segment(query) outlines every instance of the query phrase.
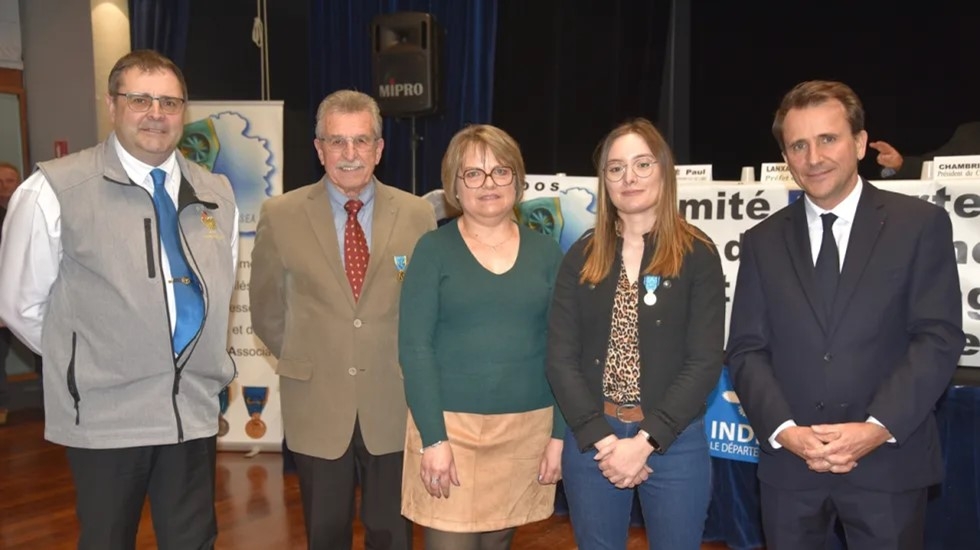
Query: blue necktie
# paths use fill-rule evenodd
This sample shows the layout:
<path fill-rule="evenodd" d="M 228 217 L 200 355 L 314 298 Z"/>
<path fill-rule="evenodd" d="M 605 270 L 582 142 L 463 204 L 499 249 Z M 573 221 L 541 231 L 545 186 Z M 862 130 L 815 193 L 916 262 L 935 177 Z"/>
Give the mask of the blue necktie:
<path fill-rule="evenodd" d="M 201 326 L 204 316 L 204 303 L 200 287 L 194 274 L 189 268 L 181 247 L 176 208 L 173 201 L 165 189 L 166 172 L 156 167 L 150 172 L 154 185 L 153 201 L 158 217 L 160 239 L 168 258 L 177 318 L 173 336 L 173 348 L 178 355 L 194 337 Z"/>

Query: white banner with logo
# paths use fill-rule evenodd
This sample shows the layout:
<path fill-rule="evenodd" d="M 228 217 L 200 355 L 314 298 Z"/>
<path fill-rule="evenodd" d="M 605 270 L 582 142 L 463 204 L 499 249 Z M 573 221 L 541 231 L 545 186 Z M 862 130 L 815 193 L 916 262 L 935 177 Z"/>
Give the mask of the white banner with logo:
<path fill-rule="evenodd" d="M 186 122 L 179 149 L 187 158 L 229 178 L 239 210 L 239 256 L 237 280 L 230 307 L 228 350 L 238 369 L 238 376 L 220 396 L 221 415 L 219 426 L 218 448 L 222 450 L 253 450 L 280 451 L 283 439 L 278 378 L 274 371 L 275 359 L 252 331 L 248 291 L 255 231 L 262 202 L 268 197 L 283 193 L 283 103 L 279 101 L 195 101 L 188 104 Z"/>
<path fill-rule="evenodd" d="M 775 178 L 769 183 L 743 185 L 736 182 L 709 182 L 678 186 L 679 206 L 684 217 L 709 235 L 716 245 L 721 256 L 726 286 L 726 302 L 730 304 L 737 275 L 741 234 L 798 197 L 801 193 L 795 185 Z M 964 306 L 964 329 L 967 334 L 967 344 L 960 362 L 962 366 L 980 367 L 980 252 L 980 226 L 975 218 L 980 217 L 980 180 L 956 181 L 901 181 L 873 182 L 880 188 L 917 196 L 945 208 L 951 217 Z M 543 175 L 527 175 L 524 198 L 518 208 L 521 222 L 554 238 L 564 251 L 593 225 L 596 208 L 596 178 Z M 716 389 L 710 397 L 705 421 L 712 456 L 756 463 L 759 451 L 756 437 L 732 388 L 725 369 Z M 730 311 L 726 306 L 726 338 Z"/>

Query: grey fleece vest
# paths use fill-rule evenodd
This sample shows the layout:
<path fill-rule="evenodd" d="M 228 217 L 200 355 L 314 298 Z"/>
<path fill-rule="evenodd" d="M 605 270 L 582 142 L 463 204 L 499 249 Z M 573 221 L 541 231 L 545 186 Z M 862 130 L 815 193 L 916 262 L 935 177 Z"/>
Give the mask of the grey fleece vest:
<path fill-rule="evenodd" d="M 227 180 L 177 156 L 182 176 L 177 208 L 185 255 L 203 287 L 206 315 L 200 332 L 179 357 L 173 355 L 165 282 L 161 272 L 160 242 L 151 194 L 129 180 L 115 152 L 114 134 L 106 142 L 63 158 L 38 164 L 58 198 L 61 210 L 61 241 L 63 252 L 44 318 L 42 338 L 46 422 L 45 439 L 67 446 L 87 448 L 113 448 L 167 444 L 215 435 L 218 425 L 218 393 L 235 377 L 235 366 L 227 351 L 228 314 L 234 276 L 230 244 L 235 213 L 234 195 Z"/>

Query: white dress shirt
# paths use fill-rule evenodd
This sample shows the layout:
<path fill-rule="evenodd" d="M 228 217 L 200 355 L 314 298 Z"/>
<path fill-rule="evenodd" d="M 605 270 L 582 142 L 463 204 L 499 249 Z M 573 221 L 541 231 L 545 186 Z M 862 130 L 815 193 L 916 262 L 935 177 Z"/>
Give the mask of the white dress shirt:
<path fill-rule="evenodd" d="M 52 288 L 58 274 L 62 254 L 60 221 L 61 213 L 60 203 L 43 173 L 37 170 L 18 187 L 11 198 L 4 224 L 3 241 L 0 245 L 0 318 L 17 337 L 35 352 L 41 353 L 41 337 L 44 317 Z M 132 181 L 153 195 L 154 185 L 149 173 L 153 168 L 162 168 L 167 174 L 165 188 L 176 206 L 181 174 L 174 152 L 160 165 L 156 167 L 145 164 L 128 153 L 119 142 L 114 141 L 116 152 L 126 173 Z M 238 245 L 238 213 L 236 208 L 231 243 L 233 272 L 237 270 Z M 172 333 L 175 327 L 176 317 L 172 285 L 165 285 Z M 160 246 L 162 275 L 166 280 L 170 280 L 170 267 L 165 248 Z"/>

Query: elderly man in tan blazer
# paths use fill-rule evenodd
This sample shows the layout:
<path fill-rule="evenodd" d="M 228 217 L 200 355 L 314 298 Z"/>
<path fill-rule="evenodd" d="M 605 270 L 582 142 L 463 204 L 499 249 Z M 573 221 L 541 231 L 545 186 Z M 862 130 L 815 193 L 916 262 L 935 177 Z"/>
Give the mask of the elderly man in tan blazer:
<path fill-rule="evenodd" d="M 320 181 L 266 201 L 261 212 L 252 258 L 250 293 L 253 329 L 278 359 L 284 430 L 288 447 L 296 455 L 309 549 L 351 549 L 355 486 L 359 483 L 362 495 L 360 517 L 365 526 L 367 549 L 411 549 L 411 524 L 400 515 L 400 488 L 407 409 L 397 351 L 398 309 L 403 274 L 419 236 L 437 226 L 432 206 L 422 199 L 380 183 L 372 174 L 383 152 L 380 111 L 374 99 L 362 93 L 344 90 L 328 95 L 318 107 L 314 145 L 326 174 Z"/>

